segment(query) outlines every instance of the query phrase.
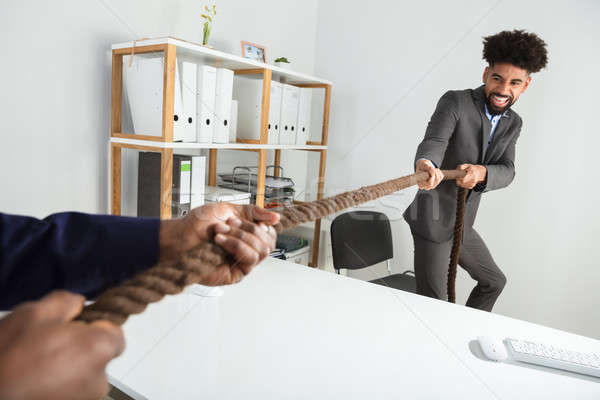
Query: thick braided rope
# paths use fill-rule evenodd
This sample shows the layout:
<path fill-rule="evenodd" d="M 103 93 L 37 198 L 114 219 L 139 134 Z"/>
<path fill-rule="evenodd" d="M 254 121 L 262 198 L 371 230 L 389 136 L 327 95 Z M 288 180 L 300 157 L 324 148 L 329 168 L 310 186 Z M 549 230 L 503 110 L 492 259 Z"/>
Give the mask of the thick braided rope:
<path fill-rule="evenodd" d="M 141 313 L 149 303 L 158 302 L 166 295 L 179 294 L 187 285 L 204 282 L 203 272 L 224 264 L 230 265 L 231 261 L 221 247 L 211 242 L 205 242 L 181 256 L 176 262 L 160 263 L 113 288 L 108 289 L 97 298 L 96 302 L 84 308 L 78 319 L 89 322 L 101 319 L 108 320 L 120 326 L 127 320 L 129 315 Z M 335 196 L 287 208 L 281 212 L 281 220 L 274 228 L 279 232 L 306 222 L 313 221 L 333 213 L 388 195 L 416 184 L 429 178 L 428 172 L 420 172 L 411 175 L 391 180 L 378 184 L 343 193 Z M 443 171 L 445 180 L 461 178 L 465 175 L 465 171 L 450 170 Z"/>
<path fill-rule="evenodd" d="M 466 201 L 468 192 L 465 188 L 459 187 L 457 193 L 456 217 L 453 238 L 453 244 L 450 257 L 450 261 L 448 270 L 447 289 L 448 301 L 455 304 L 456 298 L 456 294 L 455 289 L 456 285 L 457 267 L 459 259 L 462 243 L 464 228 L 464 219 L 466 207 Z"/>

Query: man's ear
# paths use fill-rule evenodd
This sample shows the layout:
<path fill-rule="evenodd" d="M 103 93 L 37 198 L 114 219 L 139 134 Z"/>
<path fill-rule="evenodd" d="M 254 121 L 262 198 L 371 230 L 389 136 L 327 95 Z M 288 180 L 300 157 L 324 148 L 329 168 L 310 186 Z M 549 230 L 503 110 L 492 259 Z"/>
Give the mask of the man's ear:
<path fill-rule="evenodd" d="M 529 75 L 524 84 L 524 85 L 522 93 L 526 91 L 529 86 L 530 83 L 532 79 Z"/>
<path fill-rule="evenodd" d="M 489 71 L 489 66 L 486 66 L 483 73 L 482 82 L 485 84 L 487 82 Z"/>

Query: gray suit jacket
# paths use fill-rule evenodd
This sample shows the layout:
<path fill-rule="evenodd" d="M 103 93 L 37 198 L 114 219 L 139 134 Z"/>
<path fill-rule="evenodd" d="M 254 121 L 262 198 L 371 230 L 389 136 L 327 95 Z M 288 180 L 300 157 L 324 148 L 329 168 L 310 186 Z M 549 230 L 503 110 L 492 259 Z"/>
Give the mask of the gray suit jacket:
<path fill-rule="evenodd" d="M 509 109 L 501 118 L 496 128 L 492 142 L 486 150 L 491 130 L 491 123 L 485 113 L 485 98 L 484 85 L 476 89 L 446 92 L 440 99 L 428 125 L 424 138 L 418 147 L 415 160 L 425 158 L 430 160 L 441 169 L 454 169 L 459 165 L 465 163 L 484 165 L 487 169 L 487 179 L 485 183 L 469 193 L 465 218 L 465 229 L 471 229 L 475 219 L 482 192 L 503 188 L 511 183 L 515 174 L 514 163 L 516 142 L 520 133 L 522 121 L 518 114 Z M 455 221 L 457 187 L 455 181 L 444 181 L 436 188 L 429 191 L 419 190 L 414 200 L 404 213 L 404 217 L 413 232 L 425 239 L 436 242 L 443 242 L 451 239 Z"/>

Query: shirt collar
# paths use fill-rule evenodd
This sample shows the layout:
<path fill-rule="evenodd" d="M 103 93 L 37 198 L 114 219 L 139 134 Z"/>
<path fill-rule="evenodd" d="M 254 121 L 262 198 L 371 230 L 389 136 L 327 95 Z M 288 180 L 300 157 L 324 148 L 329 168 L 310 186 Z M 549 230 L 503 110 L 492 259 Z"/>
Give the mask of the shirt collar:
<path fill-rule="evenodd" d="M 485 108 L 485 112 L 487 117 L 491 122 L 495 122 L 496 121 L 502 116 L 506 116 L 508 111 L 509 110 L 507 110 L 501 114 L 495 115 L 491 115 L 488 110 L 487 104 L 484 104 Z"/>

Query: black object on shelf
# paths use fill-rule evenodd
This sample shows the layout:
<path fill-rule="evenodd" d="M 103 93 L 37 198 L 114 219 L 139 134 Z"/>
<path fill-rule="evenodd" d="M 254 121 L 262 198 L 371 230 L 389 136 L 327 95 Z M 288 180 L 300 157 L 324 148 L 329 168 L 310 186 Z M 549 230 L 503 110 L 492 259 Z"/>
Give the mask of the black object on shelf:
<path fill-rule="evenodd" d="M 275 248 L 270 254 L 269 256 L 275 258 L 279 259 L 286 260 L 285 251 L 285 250 L 277 248 Z"/>
<path fill-rule="evenodd" d="M 140 152 L 138 162 L 138 185 L 137 216 L 142 217 L 160 217 L 160 209 L 161 195 L 160 191 L 161 175 L 161 154 L 154 152 Z M 189 180 L 191 176 L 189 169 L 191 165 L 191 157 L 183 155 L 173 154 L 172 202 L 172 217 L 177 217 L 185 215 L 190 212 L 190 195 L 189 190 L 190 184 Z M 185 183 L 181 181 L 187 178 L 188 182 Z M 182 188 L 186 188 L 185 193 Z"/>
<path fill-rule="evenodd" d="M 285 250 L 285 252 L 291 252 L 307 246 L 309 242 L 305 239 L 300 237 L 291 236 L 287 235 L 279 234 L 277 238 L 276 245 L 277 248 Z"/>

